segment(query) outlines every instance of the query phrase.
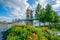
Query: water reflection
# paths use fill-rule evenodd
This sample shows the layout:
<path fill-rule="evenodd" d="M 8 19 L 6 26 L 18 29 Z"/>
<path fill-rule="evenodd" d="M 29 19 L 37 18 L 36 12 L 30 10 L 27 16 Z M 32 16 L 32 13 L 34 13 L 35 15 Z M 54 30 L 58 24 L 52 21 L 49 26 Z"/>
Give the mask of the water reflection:
<path fill-rule="evenodd" d="M 2 35 L 3 37 L 2 32 L 7 30 L 10 28 L 11 28 L 11 24 L 0 24 L 0 40 L 2 40 Z"/>
<path fill-rule="evenodd" d="M 11 24 L 0 24 L 0 32 L 5 31 L 11 27 Z"/>

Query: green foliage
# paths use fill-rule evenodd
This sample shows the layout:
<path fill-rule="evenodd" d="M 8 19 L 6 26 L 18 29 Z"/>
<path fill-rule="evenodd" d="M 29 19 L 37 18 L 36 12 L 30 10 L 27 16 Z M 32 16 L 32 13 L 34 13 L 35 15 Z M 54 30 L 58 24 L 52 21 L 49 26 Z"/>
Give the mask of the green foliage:
<path fill-rule="evenodd" d="M 46 22 L 49 22 L 49 27 L 51 24 L 55 24 L 56 27 L 56 23 L 60 22 L 59 21 L 59 18 L 57 12 L 56 12 L 52 9 L 51 5 L 47 4 L 48 5 L 44 8 L 41 8 L 40 4 L 38 4 L 36 10 L 35 18 L 39 21 L 40 24 L 40 22 L 44 23 L 44 26 Z"/>
<path fill-rule="evenodd" d="M 50 22 L 51 20 L 50 16 L 51 18 L 51 13 L 52 9 L 51 5 L 47 4 L 46 9 L 46 19 L 45 17 L 46 21 L 46 22 Z"/>
<path fill-rule="evenodd" d="M 7 40 L 20 40 L 18 36 L 10 36 L 10 34 L 7 38 Z"/>
<path fill-rule="evenodd" d="M 40 21 L 40 18 L 41 8 L 40 4 L 38 4 L 36 10 L 36 14 L 35 15 L 36 19 Z"/>
<path fill-rule="evenodd" d="M 53 35 L 55 36 L 51 36 L 51 40 L 59 40 L 57 35 Z"/>
<path fill-rule="evenodd" d="M 8 35 L 4 35 L 5 37 L 5 39 L 3 40 L 31 40 L 29 39 L 34 40 L 35 38 L 36 36 L 38 39 L 36 40 L 42 40 L 42 39 L 47 40 L 51 39 L 49 40 L 59 40 L 58 36 L 55 34 L 54 35 L 50 33 L 49 29 L 50 31 L 50 29 L 45 28 L 47 27 L 42 27 L 38 28 L 40 27 L 28 26 L 21 26 L 17 27 L 13 27 L 9 29 L 9 30 L 4 33 L 5 34 L 8 33 Z M 58 31 L 55 29 L 51 29 L 51 31 Z M 33 36 L 35 35 L 35 37 Z"/>
<path fill-rule="evenodd" d="M 40 21 L 40 22 L 45 23 L 46 21 L 45 17 L 46 19 L 46 11 L 43 7 L 43 9 L 41 9 Z"/>
<path fill-rule="evenodd" d="M 58 23 L 59 22 L 59 18 L 57 14 L 58 13 L 52 10 L 51 15 L 51 21 L 54 23 Z"/>

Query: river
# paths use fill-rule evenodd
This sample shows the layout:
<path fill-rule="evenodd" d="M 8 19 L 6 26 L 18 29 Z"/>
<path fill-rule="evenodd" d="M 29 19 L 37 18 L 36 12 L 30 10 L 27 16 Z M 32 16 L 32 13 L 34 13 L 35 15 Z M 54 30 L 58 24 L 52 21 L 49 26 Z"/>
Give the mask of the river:
<path fill-rule="evenodd" d="M 10 28 L 11 28 L 11 24 L 0 24 L 0 40 L 2 40 L 2 35 L 3 37 L 2 32 L 7 30 Z"/>

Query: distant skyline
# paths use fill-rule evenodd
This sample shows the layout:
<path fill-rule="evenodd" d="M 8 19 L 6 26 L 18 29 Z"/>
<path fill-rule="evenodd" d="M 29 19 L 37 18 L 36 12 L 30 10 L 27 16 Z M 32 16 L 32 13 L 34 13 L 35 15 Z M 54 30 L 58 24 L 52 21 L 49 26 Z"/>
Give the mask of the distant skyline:
<path fill-rule="evenodd" d="M 27 17 L 25 17 L 26 13 L 26 9 L 29 7 L 31 10 L 35 10 L 36 7 L 39 2 L 42 6 L 43 7 L 45 7 L 47 3 L 51 4 L 53 9 L 57 11 L 59 11 L 60 11 L 60 0 L 0 0 L 0 21 L 5 21 L 3 20 L 10 21 L 13 19 L 18 18 L 23 19 Z M 60 13 L 60 12 L 57 12 L 59 13 Z"/>

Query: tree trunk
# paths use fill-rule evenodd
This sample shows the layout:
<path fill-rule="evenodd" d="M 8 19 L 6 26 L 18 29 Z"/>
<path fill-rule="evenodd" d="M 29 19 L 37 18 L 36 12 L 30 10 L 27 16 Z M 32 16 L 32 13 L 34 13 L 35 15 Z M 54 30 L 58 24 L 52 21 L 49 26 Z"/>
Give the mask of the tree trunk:
<path fill-rule="evenodd" d="M 40 20 L 39 22 L 39 27 L 40 25 Z"/>
<path fill-rule="evenodd" d="M 45 23 L 44 21 L 44 25 L 45 27 Z"/>
<path fill-rule="evenodd" d="M 50 27 L 50 23 L 49 21 L 49 25 Z"/>
<path fill-rule="evenodd" d="M 56 27 L 56 22 L 55 24 L 55 29 Z"/>
<path fill-rule="evenodd" d="M 49 26 L 51 29 L 50 25 L 50 21 L 49 24 Z"/>
<path fill-rule="evenodd" d="M 53 25 L 50 26 L 54 27 L 54 23 L 50 23 Z"/>

